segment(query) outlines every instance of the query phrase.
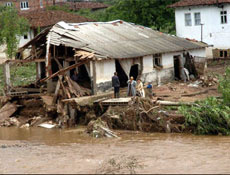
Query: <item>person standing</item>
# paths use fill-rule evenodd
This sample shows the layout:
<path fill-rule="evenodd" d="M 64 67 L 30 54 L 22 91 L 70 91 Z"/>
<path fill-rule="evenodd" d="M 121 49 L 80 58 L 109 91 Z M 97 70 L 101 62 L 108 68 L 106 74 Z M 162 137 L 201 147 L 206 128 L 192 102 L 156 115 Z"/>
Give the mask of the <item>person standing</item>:
<path fill-rule="evenodd" d="M 114 98 L 119 98 L 120 83 L 119 79 L 117 75 L 117 72 L 115 72 L 113 77 L 112 78 L 112 87 L 114 87 Z"/>
<path fill-rule="evenodd" d="M 127 83 L 128 83 L 128 87 L 127 96 L 136 96 L 136 82 L 132 76 L 131 76 Z"/>
<path fill-rule="evenodd" d="M 152 82 L 148 82 L 147 89 L 147 95 L 148 93 L 147 98 L 148 96 L 151 100 L 153 96 L 153 87 L 151 83 Z"/>
<path fill-rule="evenodd" d="M 72 80 L 76 82 L 80 81 L 79 80 L 79 75 L 75 69 L 74 72 L 74 73 L 71 77 Z"/>
<path fill-rule="evenodd" d="M 143 86 L 143 84 L 139 78 L 137 81 L 137 93 L 138 93 L 140 97 L 145 97 L 145 92 Z"/>

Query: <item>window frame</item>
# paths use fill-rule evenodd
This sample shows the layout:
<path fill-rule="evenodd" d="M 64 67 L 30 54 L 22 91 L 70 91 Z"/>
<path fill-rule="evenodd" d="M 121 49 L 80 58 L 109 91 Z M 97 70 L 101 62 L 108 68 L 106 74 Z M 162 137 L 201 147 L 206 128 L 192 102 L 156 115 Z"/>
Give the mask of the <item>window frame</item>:
<path fill-rule="evenodd" d="M 185 24 L 186 28 L 188 26 L 192 26 L 192 18 L 191 13 L 186 13 L 184 14 Z M 189 15 L 189 18 L 190 24 L 187 23 L 188 21 L 187 22 L 188 18 L 187 20 L 186 16 Z"/>
<path fill-rule="evenodd" d="M 197 26 L 201 25 L 201 13 L 199 12 L 195 12 L 194 15 L 194 25 Z M 196 16 L 198 14 L 199 14 L 199 18 L 197 19 Z M 198 25 L 197 20 L 198 20 L 199 20 L 199 24 Z"/>
<path fill-rule="evenodd" d="M 13 3 L 11 2 L 7 2 L 6 1 L 5 6 L 10 7 L 14 6 L 13 5 Z"/>
<path fill-rule="evenodd" d="M 228 16 L 227 10 L 222 10 L 221 12 L 220 10 L 221 24 L 227 24 L 228 22 L 227 14 Z"/>
<path fill-rule="evenodd" d="M 43 8 L 43 0 L 40 0 L 40 8 Z"/>
<path fill-rule="evenodd" d="M 159 67 L 163 67 L 162 62 L 162 54 L 156 54 L 154 55 L 153 56 L 153 67 L 156 68 L 156 66 Z M 156 64 L 156 60 L 158 60 L 158 64 Z"/>
<path fill-rule="evenodd" d="M 28 10 L 29 8 L 29 2 L 27 1 L 21 1 L 20 4 L 20 9 L 23 10 Z"/>

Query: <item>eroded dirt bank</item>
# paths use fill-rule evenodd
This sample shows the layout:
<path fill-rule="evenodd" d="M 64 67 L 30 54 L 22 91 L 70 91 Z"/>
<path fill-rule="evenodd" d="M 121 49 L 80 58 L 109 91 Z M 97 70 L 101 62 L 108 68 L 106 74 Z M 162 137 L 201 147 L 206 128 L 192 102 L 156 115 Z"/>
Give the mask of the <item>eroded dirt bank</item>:
<path fill-rule="evenodd" d="M 48 130 L 40 128 L 32 128 L 28 129 L 22 128 L 0 128 L 0 173 L 104 173 L 110 171 L 110 173 L 130 173 L 130 169 L 125 166 L 121 169 L 116 169 L 118 164 L 123 165 L 130 163 L 137 163 L 132 165 L 136 173 L 226 173 L 230 173 L 229 167 L 230 159 L 229 153 L 230 137 L 210 136 L 198 136 L 183 134 L 165 134 L 119 131 L 118 133 L 121 139 L 109 139 L 107 138 L 97 139 L 90 137 L 83 132 L 84 128 L 61 130 L 56 129 L 52 130 Z M 112 162 L 115 167 L 110 167 Z"/>

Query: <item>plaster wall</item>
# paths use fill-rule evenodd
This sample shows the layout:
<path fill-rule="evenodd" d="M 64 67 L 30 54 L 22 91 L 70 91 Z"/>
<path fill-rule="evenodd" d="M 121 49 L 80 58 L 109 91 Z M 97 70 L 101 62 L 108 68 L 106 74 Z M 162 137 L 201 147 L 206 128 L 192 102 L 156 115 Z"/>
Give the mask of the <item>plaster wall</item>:
<path fill-rule="evenodd" d="M 185 38 L 195 39 L 199 41 L 201 41 L 201 25 L 195 25 L 194 13 L 195 13 L 199 12 L 201 16 L 201 23 L 204 24 L 203 27 L 203 42 L 208 43 L 206 44 L 213 45 L 215 49 L 216 48 L 222 49 L 226 49 L 230 48 L 230 44 L 229 40 L 230 36 L 230 4 L 224 4 L 224 8 L 219 8 L 216 6 L 200 6 L 188 7 L 178 8 L 175 10 L 176 28 L 177 36 Z M 185 13 L 189 13 L 191 14 L 192 24 L 191 26 L 185 26 Z M 221 17 L 220 12 L 223 11 L 227 11 L 227 23 L 225 24 L 221 24 Z"/>

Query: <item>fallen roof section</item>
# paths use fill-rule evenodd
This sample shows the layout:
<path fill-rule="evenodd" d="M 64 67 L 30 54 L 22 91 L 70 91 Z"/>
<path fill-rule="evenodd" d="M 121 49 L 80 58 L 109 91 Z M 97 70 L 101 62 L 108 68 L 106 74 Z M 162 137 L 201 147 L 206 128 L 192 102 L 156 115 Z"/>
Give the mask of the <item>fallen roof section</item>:
<path fill-rule="evenodd" d="M 31 28 L 46 27 L 51 26 L 55 24 L 60 21 L 64 21 L 68 23 L 77 23 L 95 21 L 82 16 L 81 16 L 63 11 L 59 10 L 53 10 L 39 9 L 37 10 L 20 13 L 18 14 L 21 16 L 25 18 L 29 21 L 30 25 Z"/>
<path fill-rule="evenodd" d="M 170 7 L 176 8 L 179 7 L 194 6 L 209 5 L 216 5 L 224 3 L 230 3 L 230 0 L 182 0 L 180 1 L 175 3 L 169 6 Z"/>

